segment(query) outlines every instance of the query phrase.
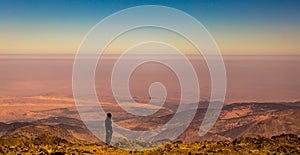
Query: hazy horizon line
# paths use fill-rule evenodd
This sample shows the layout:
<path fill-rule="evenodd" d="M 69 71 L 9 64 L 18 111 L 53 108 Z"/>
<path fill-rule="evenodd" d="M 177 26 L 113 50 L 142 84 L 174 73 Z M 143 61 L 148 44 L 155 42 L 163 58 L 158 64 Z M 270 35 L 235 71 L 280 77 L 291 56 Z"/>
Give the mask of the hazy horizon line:
<path fill-rule="evenodd" d="M 15 54 L 0 54 L 0 59 L 75 59 L 76 54 L 70 54 L 72 53 L 66 54 L 52 54 L 54 53 L 48 54 L 44 54 L 46 53 L 40 54 L 17 54 L 13 53 Z M 224 58 L 256 58 L 261 57 L 259 58 L 268 57 L 275 57 L 290 58 L 294 57 L 299 58 L 300 54 L 288 54 L 284 55 L 280 54 L 276 55 L 256 54 L 222 54 L 223 59 Z M 142 53 L 133 53 L 135 54 L 131 54 L 126 58 L 133 59 L 140 59 L 142 55 L 143 56 L 147 56 L 155 58 L 164 59 L 178 59 L 183 58 L 179 56 L 179 55 L 162 53 L 158 54 Z M 122 54 L 103 54 L 100 59 L 117 59 Z M 184 54 L 187 58 L 192 59 L 204 59 L 203 55 L 199 54 Z M 95 57 L 93 56 L 98 56 L 98 54 L 85 54 L 84 59 L 90 59 Z M 206 55 L 209 57 L 214 57 L 219 55 Z"/>

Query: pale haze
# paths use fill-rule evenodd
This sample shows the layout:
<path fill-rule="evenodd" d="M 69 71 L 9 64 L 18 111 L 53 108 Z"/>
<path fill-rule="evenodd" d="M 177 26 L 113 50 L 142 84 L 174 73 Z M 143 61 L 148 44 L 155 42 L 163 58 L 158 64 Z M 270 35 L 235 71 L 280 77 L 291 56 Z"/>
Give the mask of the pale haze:
<path fill-rule="evenodd" d="M 300 56 L 223 56 L 227 74 L 227 88 L 226 103 L 241 102 L 283 102 L 296 101 L 300 100 L 300 72 L 298 68 L 300 64 Z M 1 97 L 39 96 L 51 96 L 72 97 L 72 71 L 74 55 L 45 55 L 27 56 L 5 55 L 1 57 L 0 66 L 1 71 L 0 80 L 1 89 L 0 91 Z M 140 98 L 149 98 L 148 90 L 151 82 L 162 82 L 167 88 L 168 94 L 170 98 L 180 99 L 178 95 L 180 92 L 180 86 L 174 73 L 169 69 L 161 64 L 153 63 L 146 63 L 137 68 L 131 77 L 130 84 L 130 88 L 133 96 Z M 111 74 L 111 70 L 115 61 L 114 57 L 109 59 L 101 59 L 98 66 L 96 74 L 96 81 L 97 93 L 102 101 L 113 99 L 111 92 L 110 78 Z M 210 95 L 210 76 L 205 63 L 202 58 L 191 59 L 197 73 L 199 80 L 201 95 L 201 100 L 208 100 Z M 175 58 L 174 61 L 180 61 Z"/>

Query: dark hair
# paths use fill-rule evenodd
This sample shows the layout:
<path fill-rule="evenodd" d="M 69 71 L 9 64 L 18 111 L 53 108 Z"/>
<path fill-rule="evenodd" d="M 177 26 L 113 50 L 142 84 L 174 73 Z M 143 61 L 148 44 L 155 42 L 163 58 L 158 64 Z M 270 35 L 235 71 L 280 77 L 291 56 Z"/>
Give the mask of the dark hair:
<path fill-rule="evenodd" d="M 111 113 L 107 113 L 107 117 L 111 118 L 112 114 Z"/>

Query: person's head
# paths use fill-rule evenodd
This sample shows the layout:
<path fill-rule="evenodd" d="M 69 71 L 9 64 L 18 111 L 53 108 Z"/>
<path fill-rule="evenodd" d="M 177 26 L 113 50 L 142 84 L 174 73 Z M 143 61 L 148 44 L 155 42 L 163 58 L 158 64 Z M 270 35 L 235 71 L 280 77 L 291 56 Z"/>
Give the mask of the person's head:
<path fill-rule="evenodd" d="M 107 117 L 110 118 L 112 117 L 112 114 L 111 113 L 107 113 Z"/>

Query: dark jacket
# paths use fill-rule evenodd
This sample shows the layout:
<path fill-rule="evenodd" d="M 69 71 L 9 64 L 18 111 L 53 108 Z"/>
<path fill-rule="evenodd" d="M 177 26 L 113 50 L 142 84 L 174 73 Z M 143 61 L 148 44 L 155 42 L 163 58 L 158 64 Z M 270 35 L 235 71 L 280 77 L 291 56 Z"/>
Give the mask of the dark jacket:
<path fill-rule="evenodd" d="M 112 131 L 112 122 L 110 118 L 108 117 L 106 117 L 105 124 L 106 131 L 107 130 Z"/>

